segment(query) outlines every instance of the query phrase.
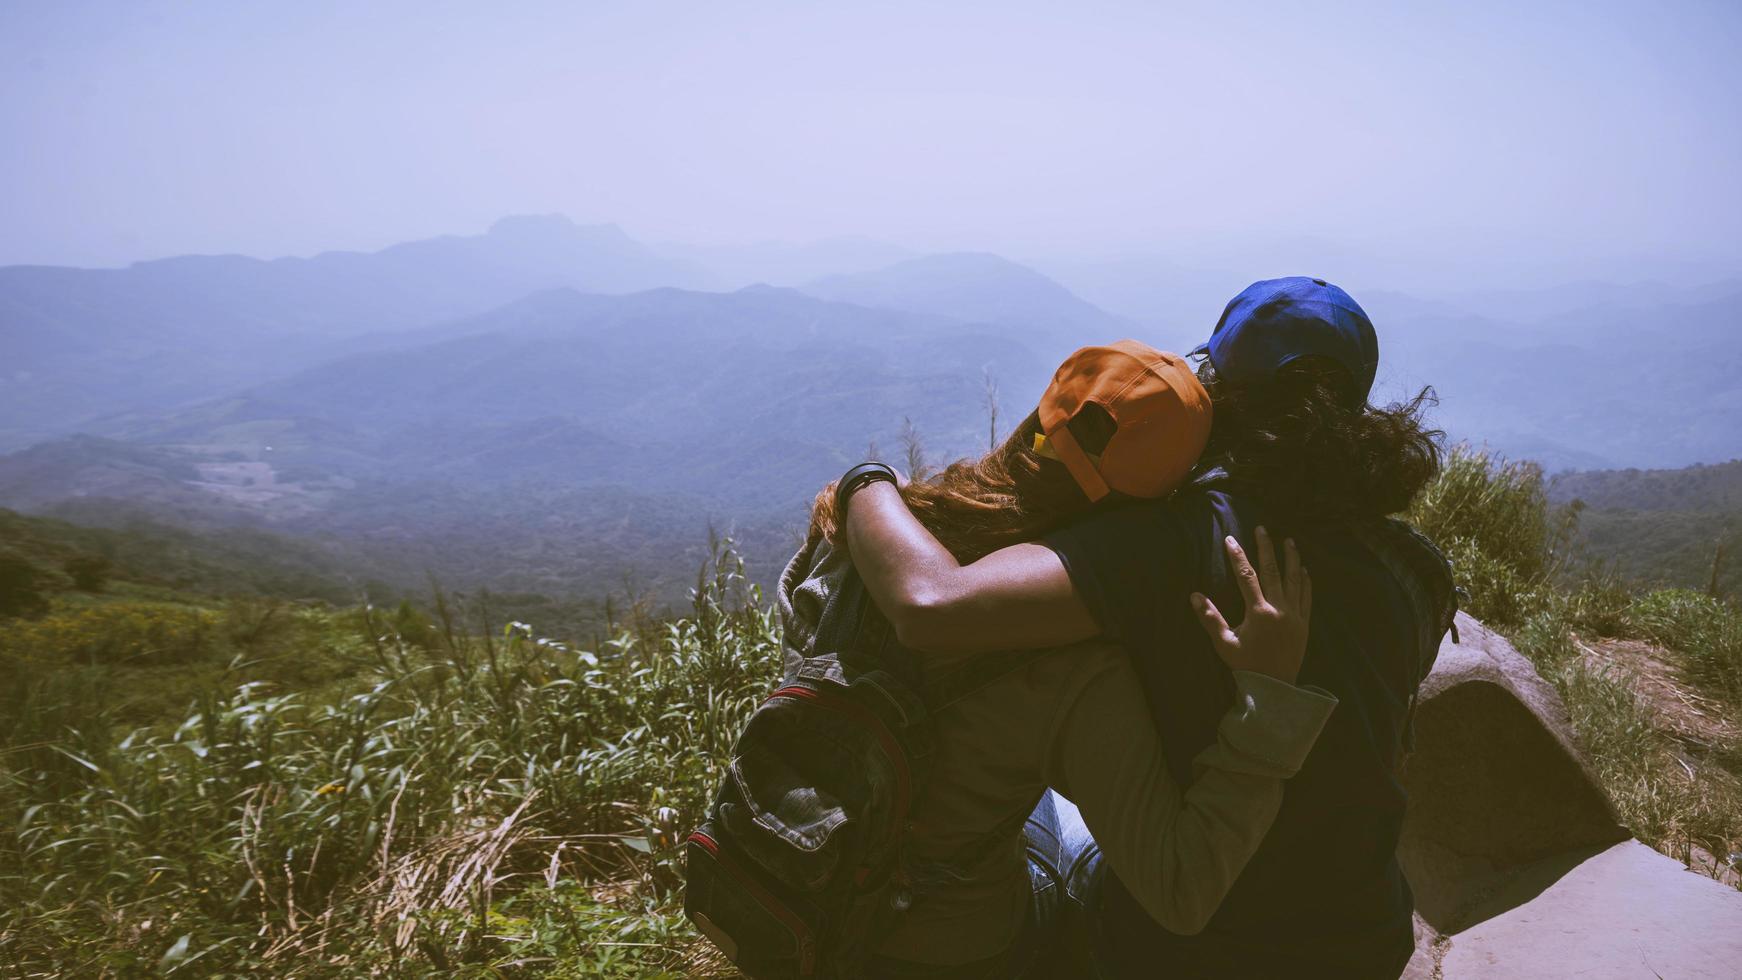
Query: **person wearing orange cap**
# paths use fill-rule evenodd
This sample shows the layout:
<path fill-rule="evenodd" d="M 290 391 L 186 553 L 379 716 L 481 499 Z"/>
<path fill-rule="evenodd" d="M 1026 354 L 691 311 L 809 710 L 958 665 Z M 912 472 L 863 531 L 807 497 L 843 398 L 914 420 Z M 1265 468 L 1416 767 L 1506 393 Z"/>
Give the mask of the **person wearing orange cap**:
<path fill-rule="evenodd" d="M 1194 755 L 1214 743 L 1225 711 L 1243 697 L 1227 668 L 1225 608 L 1244 630 L 1268 609 L 1222 567 L 1221 551 L 1236 541 L 1265 543 L 1264 524 L 1287 533 L 1286 560 L 1311 565 L 1317 594 L 1300 681 L 1334 695 L 1339 705 L 1288 791 L 1272 827 L 1210 916 L 1187 929 L 1167 918 L 1130 874 L 1122 827 L 1085 806 L 1080 815 L 1107 860 L 1090 844 L 1076 851 L 1065 885 L 1087 936 L 1077 966 L 1099 976 L 1395 978 L 1413 955 L 1413 897 L 1395 857 L 1407 797 L 1397 776 L 1411 740 L 1413 704 L 1457 606 L 1450 566 L 1432 544 L 1391 515 L 1402 512 L 1439 470 L 1438 435 L 1421 420 L 1430 392 L 1383 408 L 1368 403 L 1378 364 L 1378 337 L 1366 314 L 1347 293 L 1320 278 L 1293 277 L 1255 282 L 1229 303 L 1208 342 L 1195 352 L 1214 418 L 1210 435 L 1189 484 L 1165 499 L 1132 499 L 1128 458 L 1084 437 L 1093 433 L 1106 393 L 1086 388 L 1048 413 L 1045 434 L 1086 494 L 1115 503 L 997 550 L 961 561 L 919 517 L 914 492 L 871 483 L 853 495 L 845 521 L 846 539 L 863 584 L 904 645 L 938 657 L 1072 643 L 1100 635 L 1124 648 L 1176 782 L 1194 773 Z M 1117 754 L 1131 735 L 1109 730 L 1105 750 Z"/>
<path fill-rule="evenodd" d="M 1063 786 L 1102 832 L 1109 861 L 1156 916 L 1182 932 L 1201 929 L 1254 851 L 1281 803 L 1283 783 L 1300 764 L 1335 705 L 1335 698 L 1291 683 L 1305 645 L 1310 612 L 1310 580 L 1298 562 L 1279 563 L 1267 542 L 1258 548 L 1262 576 L 1232 544 L 1229 560 L 1250 585 L 1249 602 L 1268 611 L 1217 640 L 1239 693 L 1211 744 L 1195 755 L 1199 774 L 1180 780 L 1172 774 L 1129 658 L 1114 643 L 1094 641 L 1064 646 L 997 678 L 935 719 L 935 768 L 914 808 L 903 852 L 916 868 L 944 869 L 881 940 L 869 977 L 998 977 L 1058 975 L 1053 932 L 1065 874 L 1058 814 L 1046 787 Z M 1184 358 L 1129 340 L 1080 350 L 1061 365 L 1038 405 L 1001 446 L 979 459 L 956 462 L 932 479 L 896 485 L 894 472 L 881 464 L 861 464 L 818 495 L 807 542 L 782 576 L 778 601 L 789 634 L 815 630 L 853 566 L 839 544 L 849 499 L 880 483 L 957 563 L 970 563 L 995 550 L 1040 536 L 1115 499 L 1156 499 L 1171 493 L 1191 472 L 1211 430 L 1209 398 Z M 924 664 L 946 671 L 958 661 L 940 656 Z"/>

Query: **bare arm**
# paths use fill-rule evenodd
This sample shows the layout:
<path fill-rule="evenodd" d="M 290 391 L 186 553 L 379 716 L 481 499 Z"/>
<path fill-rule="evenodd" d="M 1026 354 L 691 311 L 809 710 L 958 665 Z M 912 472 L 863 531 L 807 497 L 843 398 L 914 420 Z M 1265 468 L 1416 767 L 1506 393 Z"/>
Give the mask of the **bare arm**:
<path fill-rule="evenodd" d="M 1010 546 L 963 567 L 908 510 L 894 485 L 874 483 L 853 494 L 845 522 L 847 545 L 867 590 L 906 647 L 934 652 L 965 653 L 1057 646 L 1098 635 L 1099 626 L 1074 591 L 1064 565 L 1053 551 L 1036 543 Z"/>

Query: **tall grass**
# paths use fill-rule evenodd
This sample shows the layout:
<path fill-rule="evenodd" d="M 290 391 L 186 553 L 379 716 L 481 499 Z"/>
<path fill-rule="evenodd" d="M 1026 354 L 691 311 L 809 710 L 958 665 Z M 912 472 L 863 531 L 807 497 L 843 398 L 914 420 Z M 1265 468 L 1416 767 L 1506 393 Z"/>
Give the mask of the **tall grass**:
<path fill-rule="evenodd" d="M 1407 518 L 1441 547 L 1453 563 L 1468 597 L 1466 604 L 1472 613 L 1496 628 L 1516 628 L 1554 601 L 1558 538 L 1548 506 L 1540 467 L 1530 462 L 1505 462 L 1460 444 L 1448 453 L 1440 476 L 1419 495 Z"/>
<path fill-rule="evenodd" d="M 30 730 L 15 730 L 0 761 L 0 959 L 25 973 L 94 976 L 138 973 L 400 974 L 645 976 L 693 972 L 701 955 L 676 913 L 676 831 L 696 823 L 732 739 L 778 669 L 776 624 L 728 548 L 720 548 L 698 582 L 690 615 L 669 624 L 619 629 L 593 652 L 538 639 L 524 623 L 480 631 L 443 599 L 414 644 L 400 630 L 406 614 L 358 616 L 379 663 L 368 686 L 327 702 L 253 683 L 204 702 L 177 727 L 126 734 L 80 727 L 70 692 L 46 680 L 34 687 Z"/>

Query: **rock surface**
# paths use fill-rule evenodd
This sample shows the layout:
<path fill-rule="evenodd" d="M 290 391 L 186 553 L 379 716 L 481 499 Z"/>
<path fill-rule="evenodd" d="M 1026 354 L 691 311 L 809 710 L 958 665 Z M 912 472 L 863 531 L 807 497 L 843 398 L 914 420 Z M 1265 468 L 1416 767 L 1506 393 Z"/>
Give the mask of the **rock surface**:
<path fill-rule="evenodd" d="M 1404 777 L 1412 798 L 1398 854 L 1418 898 L 1418 950 L 1404 976 L 1413 980 L 1475 978 L 1742 977 L 1742 895 L 1631 839 L 1586 767 L 1557 694 L 1507 641 L 1463 613 L 1457 619 L 1458 643 L 1445 639 L 1416 712 L 1416 747 Z"/>

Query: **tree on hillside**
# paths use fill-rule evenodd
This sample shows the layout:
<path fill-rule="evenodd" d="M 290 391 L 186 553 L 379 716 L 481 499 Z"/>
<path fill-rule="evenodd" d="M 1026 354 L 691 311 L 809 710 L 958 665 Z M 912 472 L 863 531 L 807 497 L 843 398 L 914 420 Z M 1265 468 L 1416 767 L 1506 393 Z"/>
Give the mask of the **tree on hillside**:
<path fill-rule="evenodd" d="M 109 559 L 100 555 L 81 555 L 66 560 L 63 564 L 63 569 L 72 580 L 75 588 L 81 591 L 94 593 L 101 592 L 108 582 L 112 573 L 113 565 Z"/>
<path fill-rule="evenodd" d="M 45 611 L 47 607 L 47 601 L 41 590 L 38 569 L 27 560 L 17 555 L 0 552 L 0 616 L 32 615 Z"/>
<path fill-rule="evenodd" d="M 999 399 L 999 387 L 996 377 L 989 368 L 983 368 L 983 404 L 988 414 L 989 425 L 988 432 L 988 452 L 995 451 L 998 447 Z"/>
<path fill-rule="evenodd" d="M 923 440 L 918 429 L 909 417 L 904 416 L 899 436 L 903 448 L 908 480 L 921 481 L 930 476 L 930 468 Z"/>

